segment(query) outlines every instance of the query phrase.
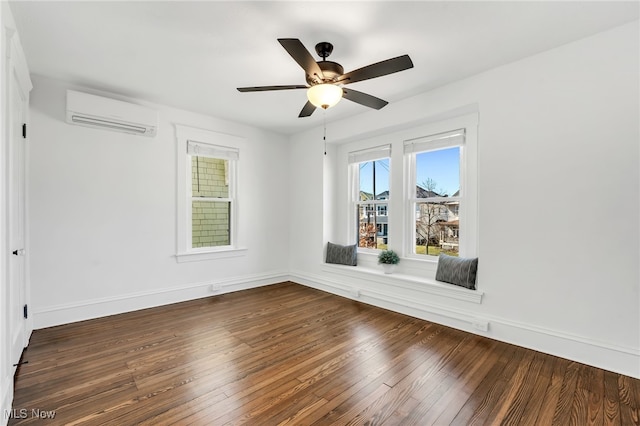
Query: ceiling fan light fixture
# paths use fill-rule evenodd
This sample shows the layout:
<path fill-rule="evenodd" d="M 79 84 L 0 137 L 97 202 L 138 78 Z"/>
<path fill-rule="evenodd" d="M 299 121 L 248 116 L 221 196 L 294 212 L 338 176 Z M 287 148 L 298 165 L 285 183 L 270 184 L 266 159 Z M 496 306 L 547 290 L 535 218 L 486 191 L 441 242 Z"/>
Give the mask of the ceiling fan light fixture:
<path fill-rule="evenodd" d="M 308 100 L 315 106 L 325 109 L 329 108 L 337 104 L 340 100 L 342 98 L 343 92 L 342 88 L 330 83 L 324 83 L 311 86 L 308 90 L 307 93 Z"/>

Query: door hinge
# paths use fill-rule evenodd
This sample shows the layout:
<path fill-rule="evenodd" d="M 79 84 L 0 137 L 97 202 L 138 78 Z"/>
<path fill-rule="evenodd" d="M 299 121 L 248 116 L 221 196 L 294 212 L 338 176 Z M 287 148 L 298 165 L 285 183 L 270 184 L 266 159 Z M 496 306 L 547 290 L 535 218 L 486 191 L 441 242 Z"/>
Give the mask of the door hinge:
<path fill-rule="evenodd" d="M 26 320 L 28 317 L 28 306 L 26 303 L 23 307 L 23 315 Z"/>
<path fill-rule="evenodd" d="M 22 128 L 22 134 L 23 138 L 25 138 L 26 140 L 27 128 L 27 124 L 25 123 L 23 123 Z"/>

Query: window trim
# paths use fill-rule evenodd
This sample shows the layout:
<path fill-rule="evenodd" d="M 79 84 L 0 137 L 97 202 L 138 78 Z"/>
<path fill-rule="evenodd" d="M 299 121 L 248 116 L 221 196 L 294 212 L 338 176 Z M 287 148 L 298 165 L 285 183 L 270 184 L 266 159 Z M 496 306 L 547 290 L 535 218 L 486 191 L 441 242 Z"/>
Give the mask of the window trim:
<path fill-rule="evenodd" d="M 176 259 L 178 263 L 241 256 L 248 250 L 240 245 L 240 235 L 238 227 L 239 205 L 237 193 L 239 170 L 239 152 L 244 140 L 240 137 L 182 125 L 176 124 L 177 154 L 177 215 Z M 191 222 L 192 197 L 191 186 L 191 158 L 194 154 L 189 152 L 189 142 L 211 148 L 213 153 L 227 151 L 229 170 L 229 197 L 218 201 L 231 201 L 230 230 L 230 245 L 210 247 L 193 248 L 191 238 L 192 233 Z"/>

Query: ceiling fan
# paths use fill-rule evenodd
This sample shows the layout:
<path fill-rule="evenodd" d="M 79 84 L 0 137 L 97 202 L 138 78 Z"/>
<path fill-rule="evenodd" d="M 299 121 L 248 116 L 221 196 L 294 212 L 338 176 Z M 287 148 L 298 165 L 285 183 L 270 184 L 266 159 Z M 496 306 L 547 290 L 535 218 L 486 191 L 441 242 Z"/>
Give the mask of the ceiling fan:
<path fill-rule="evenodd" d="M 298 117 L 308 117 L 319 107 L 326 109 L 336 104 L 343 97 L 349 100 L 374 109 L 382 109 L 388 102 L 374 96 L 345 87 L 345 85 L 390 74 L 412 68 L 413 64 L 409 56 L 404 55 L 379 62 L 345 73 L 343 67 L 338 63 L 325 60 L 333 52 L 333 45 L 328 42 L 318 43 L 315 47 L 316 53 L 323 59 L 316 62 L 312 56 L 299 39 L 286 38 L 277 40 L 291 56 L 305 71 L 307 85 L 283 85 L 273 86 L 243 87 L 236 89 L 241 92 L 250 92 L 297 89 L 307 89 L 308 100 Z"/>

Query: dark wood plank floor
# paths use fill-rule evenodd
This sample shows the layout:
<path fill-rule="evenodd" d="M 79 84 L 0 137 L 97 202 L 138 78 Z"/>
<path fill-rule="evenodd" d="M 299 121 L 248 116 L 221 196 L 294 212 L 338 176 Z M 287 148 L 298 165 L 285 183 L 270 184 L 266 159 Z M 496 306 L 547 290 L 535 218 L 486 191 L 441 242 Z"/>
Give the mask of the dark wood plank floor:
<path fill-rule="evenodd" d="M 362 304 L 292 283 L 281 284 L 41 330 L 34 333 L 17 376 L 12 424 L 161 425 L 343 425 L 350 424 L 419 425 L 521 424 L 526 425 L 640 425 L 640 381 L 631 378 Z M 36 419 L 35 414 L 45 417 L 55 410 L 54 420 Z"/>

